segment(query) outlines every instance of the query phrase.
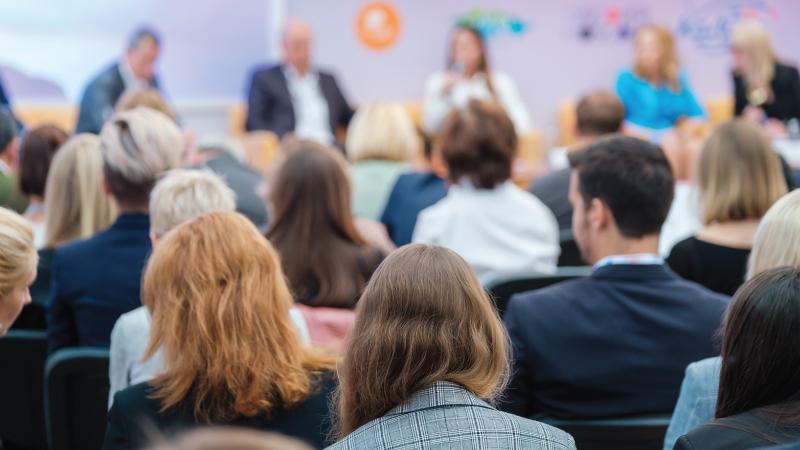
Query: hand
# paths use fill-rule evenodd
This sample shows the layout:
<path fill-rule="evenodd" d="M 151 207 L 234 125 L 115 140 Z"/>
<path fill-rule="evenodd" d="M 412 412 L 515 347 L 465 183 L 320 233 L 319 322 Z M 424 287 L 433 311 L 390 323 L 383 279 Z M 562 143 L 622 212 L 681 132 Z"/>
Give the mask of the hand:
<path fill-rule="evenodd" d="M 762 123 L 766 116 L 762 108 L 749 105 L 743 109 L 742 117 L 747 120 L 757 123 Z"/>

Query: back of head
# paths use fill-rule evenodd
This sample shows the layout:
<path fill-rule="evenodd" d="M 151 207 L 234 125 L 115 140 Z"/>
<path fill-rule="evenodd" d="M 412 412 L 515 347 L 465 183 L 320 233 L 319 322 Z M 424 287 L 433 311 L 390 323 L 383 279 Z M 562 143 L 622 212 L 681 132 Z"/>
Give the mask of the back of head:
<path fill-rule="evenodd" d="M 173 440 L 173 442 L 157 444 L 148 450 L 311 450 L 310 446 L 301 441 L 275 433 L 267 433 L 245 428 L 221 427 L 208 427 L 189 431 Z"/>
<path fill-rule="evenodd" d="M 103 162 L 100 150 L 100 141 L 98 137 L 89 133 L 75 136 L 66 142 L 54 157 L 48 174 L 45 192 L 45 218 L 46 224 L 45 247 L 52 247 L 75 239 L 86 238 L 110 225 L 116 215 L 116 210 L 111 199 L 101 190 L 101 182 L 103 175 Z"/>
<path fill-rule="evenodd" d="M 38 258 L 33 239 L 33 233 L 27 222 L 23 218 L 13 211 L 0 207 L 0 301 L 14 289 L 22 280 L 31 275 L 36 269 Z M 1 324 L 5 327 L 9 324 Z"/>
<path fill-rule="evenodd" d="M 800 407 L 796 402 L 800 401 L 800 355 L 797 348 L 798 337 L 800 333 L 800 273 L 797 269 L 784 267 L 765 271 L 752 278 L 737 291 L 728 309 L 723 332 L 722 363 L 716 416 L 720 418 L 735 415 L 757 408 L 770 406 L 775 416 L 781 416 L 789 423 L 796 423 L 800 418 Z M 775 406 L 785 402 L 795 402 L 787 409 Z"/>
<path fill-rule="evenodd" d="M 788 191 L 782 171 L 780 161 L 767 136 L 758 126 L 743 120 L 734 120 L 718 126 L 706 142 L 701 152 L 698 165 L 698 185 L 701 192 L 702 219 L 704 223 L 736 221 L 760 219 L 774 202 Z"/>
<path fill-rule="evenodd" d="M 409 161 L 420 145 L 419 139 L 412 121 L 401 105 L 394 103 L 366 105 L 359 107 L 348 128 L 346 147 L 349 158 L 354 162 L 365 160 L 383 160 L 403 162 Z"/>
<path fill-rule="evenodd" d="M 325 367 L 321 359 L 316 359 L 301 343 L 288 315 L 293 300 L 286 284 L 277 253 L 249 220 L 237 213 L 215 212 L 198 217 L 177 227 L 158 244 L 149 260 L 142 284 L 142 303 L 151 311 L 153 320 L 146 358 L 162 348 L 165 371 L 150 383 L 156 388 L 154 395 L 166 409 L 180 404 L 191 408 L 198 420 L 226 421 L 267 412 L 277 406 L 290 407 L 306 398 L 314 388 L 311 371 Z"/>
<path fill-rule="evenodd" d="M 106 182 L 112 194 L 122 208 L 147 209 L 150 192 L 159 176 L 165 172 L 179 166 L 183 147 L 181 132 L 170 118 L 160 112 L 141 107 L 133 110 L 116 113 L 105 124 L 100 135 Z"/>
<path fill-rule="evenodd" d="M 2 156 L 9 145 L 17 135 L 17 126 L 12 116 L 4 111 L 0 111 L 0 156 Z"/>
<path fill-rule="evenodd" d="M 419 391 L 439 381 L 448 381 L 459 384 L 480 397 L 491 400 L 504 388 L 508 374 L 508 350 L 507 337 L 491 302 L 467 263 L 454 252 L 443 247 L 419 245 L 405 246 L 391 254 L 381 265 L 372 277 L 360 300 L 358 314 L 344 361 L 340 367 L 339 416 L 339 433 L 342 437 L 367 422 L 381 416 Z"/>
<path fill-rule="evenodd" d="M 143 89 L 130 91 L 126 91 L 118 100 L 115 107 L 115 111 L 119 112 L 131 110 L 141 107 L 146 107 L 164 114 L 174 121 L 175 117 L 173 113 L 162 97 L 157 89 L 148 88 L 150 89 Z"/>
<path fill-rule="evenodd" d="M 796 190 L 784 196 L 772 205 L 761 221 L 755 235 L 752 250 L 749 257 L 748 274 L 748 279 L 766 270 L 778 267 L 788 266 L 800 269 L 800 252 L 796 249 L 800 248 L 800 190 Z"/>
<path fill-rule="evenodd" d="M 448 167 L 448 178 L 451 183 L 470 182 L 478 189 L 492 189 L 510 179 L 513 159 L 517 148 L 517 137 L 513 124 L 501 105 L 495 102 L 471 100 L 466 107 L 455 109 L 448 114 L 439 131 L 436 144 Z"/>
<path fill-rule="evenodd" d="M 235 210 L 235 194 L 218 175 L 206 170 L 196 170 L 176 169 L 167 173 L 156 185 L 151 194 L 149 209 L 151 220 L 151 231 L 156 237 L 161 237 L 169 231 L 182 223 L 201 215 L 217 211 L 224 211 L 231 212 Z"/>
<path fill-rule="evenodd" d="M 601 90 L 587 94 L 580 98 L 576 107 L 577 131 L 584 136 L 599 136 L 620 132 L 625 115 L 624 106 L 617 96 L 612 91 Z"/>
<path fill-rule="evenodd" d="M 741 52 L 744 57 L 741 64 L 733 69 L 743 76 L 749 90 L 763 88 L 769 89 L 773 78 L 777 58 L 768 33 L 763 24 L 755 20 L 750 19 L 741 21 L 734 26 L 731 32 L 731 44 L 735 52 Z"/>
<path fill-rule="evenodd" d="M 156 30 L 148 25 L 142 25 L 137 28 L 129 35 L 127 48 L 132 49 L 137 48 L 144 40 L 152 40 L 158 47 L 161 43 L 161 40 Z"/>
<path fill-rule="evenodd" d="M 270 199 L 274 215 L 267 236 L 280 253 L 287 276 L 299 301 L 316 306 L 351 306 L 365 281 L 357 263 L 358 257 L 366 243 L 356 230 L 351 211 L 351 191 L 343 157 L 333 149 L 308 141 L 299 140 L 289 144 L 285 149 L 285 158 L 280 164 L 276 175 L 270 184 Z M 309 277 L 316 282 L 318 289 L 316 294 L 307 291 Z"/>
<path fill-rule="evenodd" d="M 44 197 L 47 178 L 53 157 L 59 149 L 68 138 L 67 132 L 55 125 L 42 125 L 26 132 L 20 146 L 19 177 L 20 189 L 27 196 L 35 196 Z"/>
<path fill-rule="evenodd" d="M 570 164 L 578 181 L 578 188 L 585 205 L 589 205 L 593 199 L 598 199 L 608 206 L 613 216 L 616 225 L 623 237 L 636 239 L 659 233 L 671 206 L 674 190 L 674 182 L 670 165 L 662 150 L 656 145 L 640 139 L 617 135 L 602 138 L 582 150 L 569 155 Z"/>

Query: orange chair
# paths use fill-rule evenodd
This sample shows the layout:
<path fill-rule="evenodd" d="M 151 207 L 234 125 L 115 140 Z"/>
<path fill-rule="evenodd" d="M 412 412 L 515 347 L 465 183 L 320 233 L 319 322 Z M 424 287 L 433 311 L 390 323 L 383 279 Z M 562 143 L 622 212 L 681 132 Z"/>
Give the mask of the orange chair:
<path fill-rule="evenodd" d="M 77 107 L 71 104 L 60 103 L 58 104 L 25 104 L 15 105 L 14 109 L 14 113 L 19 120 L 27 127 L 35 127 L 40 125 L 49 124 L 56 125 L 70 133 L 74 131 L 75 126 L 77 122 Z"/>

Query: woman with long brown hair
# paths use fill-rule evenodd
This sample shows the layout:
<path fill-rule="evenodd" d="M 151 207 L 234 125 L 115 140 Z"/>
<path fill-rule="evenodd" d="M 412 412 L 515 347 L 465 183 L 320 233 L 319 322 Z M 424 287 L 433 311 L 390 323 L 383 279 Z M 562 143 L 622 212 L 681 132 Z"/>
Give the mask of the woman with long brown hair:
<path fill-rule="evenodd" d="M 510 117 L 518 133 L 525 132 L 531 128 L 530 117 L 513 80 L 505 73 L 498 70 L 490 69 L 489 65 L 484 37 L 479 29 L 466 25 L 459 25 L 452 32 L 445 71 L 432 74 L 425 83 L 425 98 L 423 108 L 423 122 L 426 133 L 435 134 L 452 107 L 464 107 L 471 99 L 477 99 L 497 101 Z"/>
<path fill-rule="evenodd" d="M 574 441 L 568 434 L 544 424 L 498 411 L 491 404 L 503 391 L 509 376 L 509 346 L 506 333 L 490 300 L 466 262 L 454 252 L 443 247 L 416 244 L 404 247 L 391 254 L 376 271 L 360 300 L 357 320 L 344 360 L 339 369 L 340 383 L 338 394 L 338 436 L 341 440 L 332 449 L 380 449 L 447 445 L 451 448 L 558 449 L 574 449 Z"/>
<path fill-rule="evenodd" d="M 165 370 L 150 382 L 134 385 L 116 394 L 110 414 L 104 450 L 140 448 L 147 428 L 173 432 L 201 424 L 235 425 L 274 431 L 302 439 L 317 447 L 323 446 L 328 432 L 328 397 L 334 386 L 331 374 L 334 362 L 302 345 L 289 316 L 293 300 L 286 284 L 277 253 L 249 220 L 237 213 L 217 211 L 181 225 L 165 236 L 150 258 L 142 283 L 143 304 L 153 313 L 150 340 L 144 359 L 149 358 L 160 349 Z"/>
<path fill-rule="evenodd" d="M 269 194 L 273 218 L 266 235 L 280 255 L 284 269 L 297 301 L 306 305 L 350 308 L 354 307 L 363 287 L 384 256 L 382 251 L 368 244 L 358 231 L 351 210 L 351 190 L 346 170 L 346 160 L 335 150 L 310 141 L 299 140 L 287 144 L 285 159 L 280 163 Z"/>

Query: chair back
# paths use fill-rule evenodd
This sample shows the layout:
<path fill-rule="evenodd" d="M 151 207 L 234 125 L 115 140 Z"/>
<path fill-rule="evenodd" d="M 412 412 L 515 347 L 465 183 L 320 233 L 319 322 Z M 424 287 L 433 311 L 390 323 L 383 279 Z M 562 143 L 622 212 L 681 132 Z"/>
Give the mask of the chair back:
<path fill-rule="evenodd" d="M 536 290 L 561 282 L 577 278 L 588 276 L 591 272 L 591 267 L 581 266 L 577 267 L 559 267 L 554 274 L 535 275 L 526 277 L 520 277 L 496 281 L 487 286 L 487 290 L 492 298 L 501 317 L 504 313 L 509 300 L 514 294 Z"/>
<path fill-rule="evenodd" d="M 567 267 L 584 266 L 587 264 L 583 258 L 578 247 L 571 230 L 561 230 L 559 239 L 561 251 L 559 257 L 557 265 L 560 267 Z"/>
<path fill-rule="evenodd" d="M 47 341 L 45 332 L 29 330 L 10 330 L 5 337 L 0 338 L 0 360 L 5 370 L 0 370 L 0 438 L 6 448 L 46 449 L 44 403 L 44 369 L 47 356 Z"/>
<path fill-rule="evenodd" d="M 536 418 L 540 421 L 561 429 L 574 437 L 578 449 L 585 450 L 659 450 L 663 448 L 664 439 L 670 420 L 670 415 L 644 415 L 622 418 L 594 419 L 573 419 L 569 420 L 545 418 Z"/>
<path fill-rule="evenodd" d="M 56 351 L 47 361 L 45 372 L 45 408 L 48 444 L 50 450 L 98 450 L 102 448 L 106 429 L 109 385 L 109 353 L 107 349 L 87 348 L 69 348 Z"/>

